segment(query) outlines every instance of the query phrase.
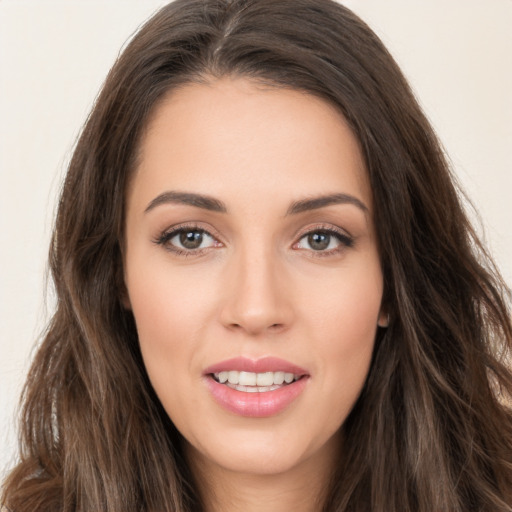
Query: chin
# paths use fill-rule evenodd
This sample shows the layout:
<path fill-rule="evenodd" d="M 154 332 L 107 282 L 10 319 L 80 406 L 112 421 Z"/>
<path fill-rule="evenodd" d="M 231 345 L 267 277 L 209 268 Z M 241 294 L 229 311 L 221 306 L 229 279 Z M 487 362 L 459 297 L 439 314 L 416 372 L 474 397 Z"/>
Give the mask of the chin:
<path fill-rule="evenodd" d="M 308 432 L 301 432 L 300 427 L 292 432 L 288 429 L 281 429 L 265 425 L 260 428 L 247 428 L 243 430 L 227 429 L 222 431 L 222 436 L 210 436 L 207 443 L 193 442 L 186 441 L 186 451 L 188 458 L 192 459 L 192 463 L 212 467 L 222 468 L 224 471 L 255 476 L 266 476 L 283 474 L 295 471 L 300 471 L 301 466 L 306 463 L 310 464 L 315 457 L 319 460 L 331 459 L 338 452 L 337 448 L 341 438 L 341 431 L 335 432 L 329 437 L 321 434 L 313 435 Z"/>

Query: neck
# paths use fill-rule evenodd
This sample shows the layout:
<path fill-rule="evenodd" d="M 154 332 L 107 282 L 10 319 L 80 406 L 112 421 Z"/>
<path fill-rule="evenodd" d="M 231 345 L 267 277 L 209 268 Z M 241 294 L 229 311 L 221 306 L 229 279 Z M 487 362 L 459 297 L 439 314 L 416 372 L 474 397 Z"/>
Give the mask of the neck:
<path fill-rule="evenodd" d="M 282 512 L 292 510 L 296 512 L 317 512 L 321 510 L 326 499 L 330 480 L 337 464 L 338 450 L 332 448 L 321 456 L 314 456 L 285 472 L 277 474 L 257 474 L 234 471 L 221 467 L 201 456 L 190 444 L 186 450 L 190 466 L 195 478 L 205 512 L 262 512 Z"/>

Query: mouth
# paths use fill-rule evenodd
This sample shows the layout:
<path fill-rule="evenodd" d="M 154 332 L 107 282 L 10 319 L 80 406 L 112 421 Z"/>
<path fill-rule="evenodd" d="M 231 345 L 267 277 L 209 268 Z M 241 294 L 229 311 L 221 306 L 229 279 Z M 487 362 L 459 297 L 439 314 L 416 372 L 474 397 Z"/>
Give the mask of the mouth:
<path fill-rule="evenodd" d="M 239 357 L 213 365 L 205 370 L 204 375 L 210 394 L 216 403 L 229 412 L 241 416 L 259 418 L 277 415 L 290 407 L 299 400 L 306 388 L 310 375 L 306 370 L 281 359 L 269 357 L 257 360 Z"/>
<path fill-rule="evenodd" d="M 258 373 L 245 371 L 231 370 L 225 370 L 215 373 L 209 374 L 215 381 L 238 391 L 250 393 L 275 391 L 293 383 L 306 376 L 289 372 L 281 371 L 271 371 Z"/>

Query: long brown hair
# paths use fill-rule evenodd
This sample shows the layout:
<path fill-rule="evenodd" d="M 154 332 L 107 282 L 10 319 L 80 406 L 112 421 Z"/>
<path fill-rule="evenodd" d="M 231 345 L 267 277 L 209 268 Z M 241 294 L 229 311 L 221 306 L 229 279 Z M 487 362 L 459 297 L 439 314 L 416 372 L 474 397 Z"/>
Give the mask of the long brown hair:
<path fill-rule="evenodd" d="M 374 196 L 376 226 L 385 281 L 385 303 L 390 315 L 390 328 L 378 332 L 371 369 L 360 398 L 343 426 L 346 443 L 323 511 L 419 512 L 511 511 L 512 504 L 512 419 L 506 403 L 512 393 L 512 376 L 505 363 L 512 345 L 512 328 L 503 283 L 465 216 L 456 187 L 438 142 L 399 69 L 374 33 L 349 10 L 330 0 L 178 0 L 165 7 L 143 26 L 114 65 L 78 141 L 63 188 L 49 257 L 58 300 L 57 309 L 33 363 L 23 394 L 20 461 L 5 482 L 2 502 L 15 512 L 34 511 L 188 512 L 201 510 L 189 470 L 180 450 L 180 437 L 150 386 L 140 355 L 133 315 L 123 307 L 122 249 L 125 189 L 137 162 L 137 148 L 148 117 L 165 93 L 183 84 L 229 76 L 242 76 L 276 86 L 302 90 L 334 104 L 342 112 L 360 142 Z"/>

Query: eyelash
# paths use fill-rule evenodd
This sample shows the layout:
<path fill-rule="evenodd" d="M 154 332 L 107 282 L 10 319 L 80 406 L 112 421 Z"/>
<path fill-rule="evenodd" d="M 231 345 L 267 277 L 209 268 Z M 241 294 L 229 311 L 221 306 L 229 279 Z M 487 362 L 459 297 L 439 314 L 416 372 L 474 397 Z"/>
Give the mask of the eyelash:
<path fill-rule="evenodd" d="M 218 237 L 207 230 L 194 223 L 189 225 L 181 225 L 162 232 L 153 242 L 178 256 L 199 256 L 212 247 L 222 247 L 223 243 L 218 241 Z M 292 246 L 295 250 L 306 250 L 310 252 L 312 257 L 326 257 L 341 253 L 346 249 L 354 246 L 354 238 L 343 231 L 336 229 L 331 225 L 318 225 L 299 234 L 298 239 Z M 203 248 L 191 249 L 184 249 L 170 243 L 173 238 L 183 233 L 199 233 L 212 238 L 214 242 L 211 246 Z M 339 243 L 338 247 L 328 250 L 323 250 L 305 249 L 297 247 L 300 242 L 305 238 L 315 234 L 320 234 L 335 238 Z"/>
<path fill-rule="evenodd" d="M 211 237 L 214 241 L 213 247 L 219 247 L 224 245 L 218 241 L 218 237 L 212 234 L 207 230 L 195 224 L 191 224 L 189 225 L 179 225 L 163 232 L 153 241 L 158 245 L 162 246 L 167 250 L 177 255 L 186 257 L 199 255 L 211 247 L 192 249 L 184 249 L 170 243 L 171 240 L 182 233 L 199 233 Z"/>
<path fill-rule="evenodd" d="M 298 241 L 291 246 L 297 250 L 307 250 L 312 257 L 327 257 L 339 254 L 345 250 L 353 247 L 355 242 L 354 238 L 346 232 L 336 228 L 331 225 L 318 225 L 310 228 L 298 235 Z M 328 250 L 300 249 L 296 246 L 305 238 L 315 234 L 321 234 L 333 237 L 339 242 L 338 246 L 332 249 Z"/>

